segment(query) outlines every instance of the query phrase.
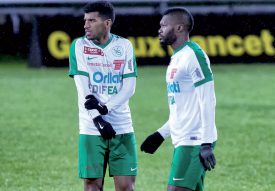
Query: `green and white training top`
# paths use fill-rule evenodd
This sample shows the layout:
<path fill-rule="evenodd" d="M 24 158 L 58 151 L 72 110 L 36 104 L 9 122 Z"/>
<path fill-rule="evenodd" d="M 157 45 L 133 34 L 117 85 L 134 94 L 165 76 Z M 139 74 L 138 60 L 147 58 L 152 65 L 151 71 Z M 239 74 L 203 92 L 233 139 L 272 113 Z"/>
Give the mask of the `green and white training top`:
<path fill-rule="evenodd" d="M 203 143 L 212 143 L 217 140 L 217 132 L 215 124 L 215 107 L 216 101 L 214 89 L 214 85 L 212 72 L 210 68 L 210 63 L 209 59 L 203 50 L 195 43 L 191 41 L 187 41 L 176 50 L 172 56 L 170 63 L 167 69 L 166 78 L 168 97 L 169 108 L 170 112 L 169 119 L 165 125 L 158 130 L 164 138 L 171 135 L 172 141 L 175 147 L 182 145 L 199 145 Z"/>
<path fill-rule="evenodd" d="M 103 45 L 98 45 L 84 37 L 74 40 L 70 49 L 70 68 L 69 75 L 75 78 L 78 94 L 79 120 L 79 124 L 80 134 L 100 135 L 93 122 L 91 116 L 84 106 L 86 100 L 85 97 L 89 94 L 94 95 L 102 104 L 106 104 L 109 111 L 107 115 L 101 116 L 112 125 L 117 134 L 133 132 L 132 122 L 130 110 L 128 102 L 130 96 L 126 98 L 125 102 L 121 103 L 117 105 L 111 102 L 112 99 L 120 97 L 120 91 L 121 91 L 126 78 L 134 77 L 134 80 L 137 77 L 136 62 L 132 45 L 129 40 L 110 33 L 110 39 Z M 79 76 L 83 82 L 84 78 L 85 83 L 78 83 Z"/>

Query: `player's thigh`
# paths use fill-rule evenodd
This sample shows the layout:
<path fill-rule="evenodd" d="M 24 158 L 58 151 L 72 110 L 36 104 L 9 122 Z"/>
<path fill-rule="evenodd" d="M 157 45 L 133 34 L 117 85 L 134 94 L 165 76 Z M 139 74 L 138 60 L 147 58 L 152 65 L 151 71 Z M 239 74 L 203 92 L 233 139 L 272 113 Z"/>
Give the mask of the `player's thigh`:
<path fill-rule="evenodd" d="M 110 175 L 113 176 L 136 176 L 137 174 L 137 159 L 136 142 L 134 133 L 125 133 L 127 134 L 116 135 L 116 137 L 111 140 L 109 146 L 110 150 L 109 163 L 109 167 Z"/>
<path fill-rule="evenodd" d="M 107 146 L 108 142 L 101 137 L 100 136 L 90 135 L 81 135 L 83 134 L 79 135 L 79 177 L 82 178 L 103 178 L 105 173 L 106 165 L 106 158 L 108 154 L 107 150 Z"/>
<path fill-rule="evenodd" d="M 170 174 L 169 178 L 168 185 L 199 191 L 203 190 L 203 182 L 205 174 L 205 171 L 201 163 L 199 158 L 200 146 L 180 146 L 176 148 L 175 148 L 171 166 Z"/>
<path fill-rule="evenodd" d="M 87 178 L 89 179 L 83 179 L 84 185 L 84 189 L 85 191 L 102 190 L 103 186 L 103 179 L 101 178 L 95 178 L 97 179 L 93 178 L 94 179 Z"/>
<path fill-rule="evenodd" d="M 135 176 L 114 176 L 114 180 L 116 191 L 130 191 L 134 190 L 135 182 Z"/>

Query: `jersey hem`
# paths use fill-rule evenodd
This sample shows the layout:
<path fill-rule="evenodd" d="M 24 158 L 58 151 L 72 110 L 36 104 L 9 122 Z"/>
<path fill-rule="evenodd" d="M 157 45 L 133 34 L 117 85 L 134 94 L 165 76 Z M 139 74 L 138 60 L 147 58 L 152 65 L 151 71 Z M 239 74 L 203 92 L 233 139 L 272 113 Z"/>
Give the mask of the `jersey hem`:
<path fill-rule="evenodd" d="M 178 143 L 173 143 L 175 149 L 176 148 L 180 146 L 193 146 L 200 145 L 205 142 L 201 140 L 198 141 L 186 140 L 184 141 L 182 141 Z M 209 142 L 213 143 L 217 141 L 217 138 L 215 138 Z"/>
<path fill-rule="evenodd" d="M 101 136 L 99 132 L 98 131 L 96 132 L 92 131 L 94 132 L 83 131 L 85 130 L 81 130 L 80 129 L 79 134 L 90 135 L 94 135 Z M 116 135 L 124 134 L 129 133 L 134 133 L 134 131 L 132 127 L 131 129 L 125 130 L 116 130 Z"/>

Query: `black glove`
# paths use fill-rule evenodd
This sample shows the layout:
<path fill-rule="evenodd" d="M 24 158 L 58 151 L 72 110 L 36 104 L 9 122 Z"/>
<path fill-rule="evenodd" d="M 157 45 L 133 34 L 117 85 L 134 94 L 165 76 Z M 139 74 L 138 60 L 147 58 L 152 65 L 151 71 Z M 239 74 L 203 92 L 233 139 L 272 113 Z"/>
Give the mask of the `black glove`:
<path fill-rule="evenodd" d="M 115 135 L 116 133 L 112 127 L 110 123 L 104 120 L 103 120 L 101 116 L 98 116 L 94 118 L 93 121 L 96 127 L 99 131 L 104 140 L 109 139 L 115 138 Z"/>
<path fill-rule="evenodd" d="M 211 148 L 212 144 L 208 143 L 206 143 L 201 145 L 200 153 L 199 157 L 200 155 L 200 160 L 205 170 L 209 170 L 209 171 L 215 167 L 216 163 L 215 157 L 213 151 L 212 146 Z"/>
<path fill-rule="evenodd" d="M 106 106 L 105 105 L 101 105 L 97 99 L 92 95 L 89 95 L 84 98 L 88 100 L 84 103 L 86 109 L 88 110 L 97 109 L 100 114 L 102 115 L 106 115 L 108 112 L 108 110 Z"/>
<path fill-rule="evenodd" d="M 164 139 L 159 132 L 156 132 L 148 136 L 145 140 L 141 145 L 140 149 L 146 153 L 148 153 L 153 154 L 158 148 L 162 143 L 164 140 Z"/>

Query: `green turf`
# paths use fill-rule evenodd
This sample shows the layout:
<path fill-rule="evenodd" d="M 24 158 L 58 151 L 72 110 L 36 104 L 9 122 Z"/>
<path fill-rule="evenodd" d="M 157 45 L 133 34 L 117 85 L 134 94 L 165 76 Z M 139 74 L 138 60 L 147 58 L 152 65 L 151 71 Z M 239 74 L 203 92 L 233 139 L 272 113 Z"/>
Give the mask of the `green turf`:
<path fill-rule="evenodd" d="M 67 77 L 67 69 L 44 69 L 38 70 L 28 69 L 21 60 L 18 64 L 5 61 L 0 63 L 0 98 L 1 102 L 0 113 L 0 191 L 71 191 L 82 190 L 82 182 L 77 175 L 77 151 L 78 125 L 76 97 L 76 91 L 73 80 Z M 206 191 L 272 191 L 275 187 L 275 150 L 273 145 L 275 141 L 275 65 L 216 65 L 212 67 L 215 79 L 217 102 L 216 119 L 219 138 L 216 148 L 217 168 L 212 172 L 208 173 L 206 180 Z M 139 67 L 139 75 L 137 83 L 136 93 L 130 102 L 132 111 L 138 146 L 147 135 L 157 129 L 167 120 L 168 112 L 165 85 L 165 67 Z M 139 162 L 139 169 L 136 184 L 136 191 L 165 190 L 167 181 L 173 148 L 169 138 L 153 156 L 138 152 Z M 106 191 L 114 191 L 113 183 L 111 178 L 106 178 Z"/>

